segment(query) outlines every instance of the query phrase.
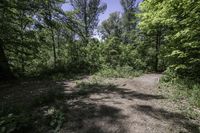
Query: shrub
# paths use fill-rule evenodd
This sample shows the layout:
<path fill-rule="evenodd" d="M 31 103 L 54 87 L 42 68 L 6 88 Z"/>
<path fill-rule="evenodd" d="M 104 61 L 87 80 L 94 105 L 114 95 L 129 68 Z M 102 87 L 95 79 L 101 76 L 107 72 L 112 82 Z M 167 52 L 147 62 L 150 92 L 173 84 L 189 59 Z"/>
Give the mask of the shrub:
<path fill-rule="evenodd" d="M 30 129 L 31 127 L 30 122 L 31 120 L 29 116 L 25 115 L 26 114 L 20 115 L 9 114 L 6 116 L 0 117 L 0 132 L 2 133 L 6 133 L 19 132 L 23 130 L 24 133 L 26 129 Z"/>
<path fill-rule="evenodd" d="M 109 77 L 118 78 L 129 78 L 139 76 L 142 74 L 142 71 L 135 71 L 132 67 L 128 66 L 120 67 L 119 66 L 115 68 L 111 68 L 106 66 L 98 72 L 97 71 L 96 75 L 109 78 Z"/>
<path fill-rule="evenodd" d="M 161 82 L 166 84 L 168 85 L 164 87 L 171 88 L 173 92 L 172 94 L 177 97 L 175 98 L 177 99 L 188 99 L 186 100 L 190 102 L 190 104 L 195 106 L 200 107 L 200 85 L 197 81 L 186 78 L 184 79 L 181 77 L 179 77 L 169 69 L 164 73 L 166 74 L 162 77 Z"/>

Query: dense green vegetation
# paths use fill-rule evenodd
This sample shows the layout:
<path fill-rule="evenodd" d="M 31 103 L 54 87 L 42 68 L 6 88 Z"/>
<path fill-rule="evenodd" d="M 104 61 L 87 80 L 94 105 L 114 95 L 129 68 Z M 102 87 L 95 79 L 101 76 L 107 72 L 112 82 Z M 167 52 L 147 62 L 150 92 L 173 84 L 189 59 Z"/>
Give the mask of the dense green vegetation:
<path fill-rule="evenodd" d="M 199 107 L 199 96 L 200 88 L 199 84 L 200 80 L 200 72 L 199 68 L 200 64 L 200 41 L 199 34 L 200 36 L 199 27 L 199 20 L 200 1 L 194 1 L 182 0 L 172 1 L 162 0 L 164 1 L 156 0 L 149 0 L 143 2 L 140 7 L 141 13 L 138 15 L 141 20 L 139 27 L 146 36 L 147 45 L 149 43 L 155 47 L 155 51 L 156 61 L 158 66 L 155 66 L 155 69 L 163 69 L 164 65 L 165 75 L 162 80 L 168 85 L 162 88 L 172 88 L 173 95 L 183 99 L 187 99 L 193 105 Z M 151 41 L 154 37 L 153 42 Z"/>
<path fill-rule="evenodd" d="M 168 83 L 173 86 L 176 93 L 180 93 L 180 95 L 188 98 L 194 106 L 200 107 L 200 32 L 200 0 L 146 0 L 137 5 L 136 0 L 121 0 L 121 5 L 123 8 L 123 13 L 115 12 L 110 14 L 109 18 L 98 25 L 99 15 L 105 11 L 108 6 L 100 0 L 71 0 L 66 2 L 65 0 L 42 0 L 44 1 L 33 0 L 29 1 L 25 0 L 2 0 L 0 3 L 0 81 L 31 78 L 54 79 L 72 78 L 72 76 L 82 74 L 94 74 L 107 77 L 131 77 L 136 76 L 146 72 L 165 72 L 166 76 L 163 81 Z M 17 124 L 18 120 L 21 116 L 17 113 L 17 115 L 9 114 L 9 112 L 1 111 L 3 116 L 0 120 L 0 125 L 6 125 L 0 131 L 5 132 L 11 132 L 22 128 Z M 63 115 L 61 111 L 54 109 L 56 113 L 49 118 L 51 122 L 50 124 L 56 131 L 62 124 Z M 27 121 L 32 122 L 23 116 L 20 125 L 27 127 L 29 126 Z M 64 4 L 71 5 L 73 9 L 69 11 L 64 11 L 62 7 Z M 45 103 L 49 101 L 48 96 L 44 96 L 43 100 L 37 100 Z M 94 37 L 95 32 L 99 33 L 99 39 Z M 50 96 L 53 100 L 57 96 Z M 35 119 L 41 116 L 34 116 L 33 119 Z M 35 103 L 40 106 L 43 103 Z"/>
<path fill-rule="evenodd" d="M 200 49 L 199 42 L 199 1 L 186 1 L 182 0 L 178 1 L 153 1 L 149 0 L 141 3 L 140 7 L 137 6 L 134 0 L 122 0 L 121 4 L 124 10 L 123 15 L 118 12 L 110 14 L 110 17 L 101 24 L 98 29 L 102 39 L 100 40 L 93 38 L 94 32 L 98 25 L 98 16 L 106 10 L 106 5 L 99 0 L 91 1 L 71 1 L 67 3 L 63 0 L 51 0 L 40 2 L 34 1 L 30 2 L 24 1 L 12 1 L 6 0 L 1 2 L 1 24 L 0 22 L 1 30 L 0 36 L 1 42 L 1 78 L 9 77 L 38 76 L 48 71 L 64 71 L 68 73 L 95 72 L 106 66 L 113 68 L 128 66 L 134 70 L 153 71 L 163 71 L 168 68 L 175 72 L 178 76 L 187 77 L 192 79 L 199 80 Z M 61 8 L 64 3 L 72 5 L 73 11 L 65 11 Z"/>
<path fill-rule="evenodd" d="M 155 38 L 156 47 L 156 51 L 157 56 L 166 57 L 160 61 L 165 60 L 165 65 L 172 70 L 178 75 L 192 78 L 199 79 L 200 71 L 199 72 L 200 57 L 199 48 L 200 50 L 199 39 L 199 9 L 200 9 L 199 4 L 200 1 L 189 1 L 185 0 L 171 1 L 165 1 L 155 0 L 153 1 L 149 0 L 142 3 L 141 8 L 141 15 L 140 13 L 141 22 L 139 25 L 141 29 L 147 33 L 150 36 Z"/>

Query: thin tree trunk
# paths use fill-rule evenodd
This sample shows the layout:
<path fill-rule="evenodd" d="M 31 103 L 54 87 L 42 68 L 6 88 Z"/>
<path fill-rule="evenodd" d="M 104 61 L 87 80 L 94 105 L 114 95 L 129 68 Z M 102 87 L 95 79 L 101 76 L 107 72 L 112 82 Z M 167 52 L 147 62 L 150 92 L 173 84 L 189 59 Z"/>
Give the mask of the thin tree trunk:
<path fill-rule="evenodd" d="M 3 80 L 8 79 L 14 78 L 13 77 L 13 75 L 10 69 L 7 58 L 6 57 L 3 47 L 3 42 L 0 38 L 0 80 L 3 79 Z"/>
<path fill-rule="evenodd" d="M 49 27 L 51 32 L 52 44 L 53 51 L 54 63 L 54 68 L 56 68 L 57 59 L 56 52 L 56 47 L 54 33 L 54 28 L 53 30 L 54 26 L 53 28 L 52 23 L 51 23 L 50 23 Z M 52 1 L 48 1 L 48 14 L 46 14 L 48 17 L 48 19 L 50 22 L 52 22 L 53 19 L 52 18 L 51 7 L 52 9 L 51 2 Z"/>
<path fill-rule="evenodd" d="M 12 79 L 14 77 L 12 73 L 9 65 L 8 60 L 6 57 L 3 46 L 4 46 L 4 43 L 1 37 L 0 40 L 0 80 Z M 2 34 L 3 36 L 4 33 L 2 29 L 5 29 L 3 28 L 4 26 L 4 21 L 1 22 L 1 27 L 0 27 L 1 29 L 0 34 Z M 5 16 L 5 8 L 3 8 L 3 11 L 1 13 L 2 20 L 4 20 Z"/>
<path fill-rule="evenodd" d="M 62 31 L 58 30 L 57 33 L 57 55 L 58 61 L 61 54 L 61 53 L 60 50 L 61 52 L 60 47 L 61 49 L 60 44 L 60 32 Z"/>
<path fill-rule="evenodd" d="M 52 38 L 52 42 L 53 40 L 52 46 L 53 44 L 53 49 L 54 63 L 54 67 L 56 67 L 57 60 L 56 51 L 55 40 L 54 33 L 53 29 L 51 30 L 52 36 L 51 34 Z"/>
<path fill-rule="evenodd" d="M 23 32 L 25 28 L 24 29 L 23 23 L 21 18 L 21 25 L 20 25 L 22 33 L 20 33 L 21 45 L 20 50 L 21 48 L 21 54 L 20 52 L 21 56 L 21 63 L 20 61 L 21 65 L 21 71 L 23 76 L 24 76 L 25 70 L 25 65 L 24 52 L 24 47 L 23 49 L 24 41 L 24 37 Z M 23 12 L 22 15 L 24 15 Z"/>
<path fill-rule="evenodd" d="M 156 57 L 155 62 L 155 71 L 158 72 L 158 68 L 159 58 L 160 44 L 160 36 L 161 36 L 159 31 L 157 31 L 156 40 L 156 44 L 155 49 L 156 47 L 156 55 L 155 59 Z"/>
<path fill-rule="evenodd" d="M 85 5 L 84 10 L 84 18 L 85 28 L 85 32 L 86 40 L 85 41 L 87 45 L 88 41 L 89 35 L 89 31 L 88 24 L 89 26 L 88 22 L 88 18 L 87 20 L 88 17 L 87 14 L 88 16 L 87 11 L 87 1 L 85 0 L 84 3 L 84 7 Z"/>

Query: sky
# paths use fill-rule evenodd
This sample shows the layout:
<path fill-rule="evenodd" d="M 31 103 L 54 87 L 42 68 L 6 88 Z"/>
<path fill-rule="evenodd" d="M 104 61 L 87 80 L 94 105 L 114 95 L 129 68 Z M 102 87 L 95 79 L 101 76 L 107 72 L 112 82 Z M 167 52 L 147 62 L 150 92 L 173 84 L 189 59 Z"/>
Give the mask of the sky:
<path fill-rule="evenodd" d="M 107 8 L 105 12 L 102 14 L 100 14 L 99 19 L 99 23 L 100 25 L 102 21 L 106 20 L 109 16 L 110 13 L 118 11 L 119 12 L 123 12 L 123 10 L 120 3 L 120 0 L 102 0 L 102 3 L 106 3 L 107 4 Z M 62 9 L 63 8 L 65 10 L 71 10 L 72 8 L 71 6 L 67 5 L 63 5 Z M 143 1 L 141 0 L 137 0 L 137 3 Z"/>

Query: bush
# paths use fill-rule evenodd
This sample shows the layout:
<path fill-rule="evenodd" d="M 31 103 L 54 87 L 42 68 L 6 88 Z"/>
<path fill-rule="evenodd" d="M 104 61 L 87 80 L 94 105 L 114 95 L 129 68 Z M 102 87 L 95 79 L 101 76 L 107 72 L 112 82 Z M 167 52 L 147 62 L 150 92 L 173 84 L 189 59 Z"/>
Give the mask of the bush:
<path fill-rule="evenodd" d="M 185 99 L 190 102 L 190 104 L 195 106 L 200 107 L 200 83 L 194 80 L 189 79 L 187 78 L 183 79 L 183 78 L 177 76 L 174 72 L 169 69 L 165 72 L 165 75 L 161 78 L 162 83 L 164 83 L 168 85 L 164 87 L 171 88 L 173 92 L 173 96 L 176 96 L 176 99 Z"/>
<path fill-rule="evenodd" d="M 31 128 L 30 121 L 31 121 L 29 116 L 25 115 L 26 114 L 20 115 L 9 114 L 6 116 L 4 116 L 0 118 L 0 131 L 1 133 L 5 133 L 20 132 L 23 128 L 23 132 L 25 132 L 25 130 Z"/>
<path fill-rule="evenodd" d="M 90 40 L 88 44 L 86 44 L 79 40 L 72 43 L 69 43 L 62 47 L 65 50 L 60 50 L 63 52 L 57 52 L 59 53 L 57 57 L 56 68 L 54 65 L 54 61 L 52 57 L 52 53 L 46 47 L 41 51 L 39 53 L 38 58 L 33 59 L 30 63 L 30 66 L 27 66 L 24 76 L 32 75 L 33 77 L 38 76 L 47 78 L 58 73 L 64 73 L 72 75 L 75 74 L 87 74 L 94 73 L 104 68 L 105 66 L 116 69 L 116 67 L 124 67 L 128 66 L 135 70 L 143 70 L 146 68 L 146 64 L 140 56 L 135 46 L 131 44 L 123 44 L 120 39 L 116 37 L 112 37 L 104 41 L 105 42 L 100 42 L 96 40 Z M 62 79 L 63 75 L 57 75 L 58 79 Z"/>
<path fill-rule="evenodd" d="M 111 68 L 106 66 L 98 72 L 97 71 L 96 75 L 109 78 L 111 77 L 112 78 L 129 78 L 139 76 L 142 74 L 142 71 L 136 71 L 131 67 L 127 66 L 121 67 Z"/>
<path fill-rule="evenodd" d="M 77 42 L 72 45 L 72 44 L 68 45 L 68 55 L 67 68 L 66 68 L 68 72 L 79 73 L 93 73 L 103 69 L 105 70 L 105 66 L 116 69 L 116 67 L 130 67 L 131 69 L 140 70 L 145 69 L 145 63 L 139 58 L 139 54 L 138 53 L 133 45 L 128 45 L 122 44 L 120 40 L 118 38 L 114 37 L 109 39 L 108 38 L 105 42 L 101 42 L 91 41 L 86 45 L 84 45 L 80 42 Z"/>

